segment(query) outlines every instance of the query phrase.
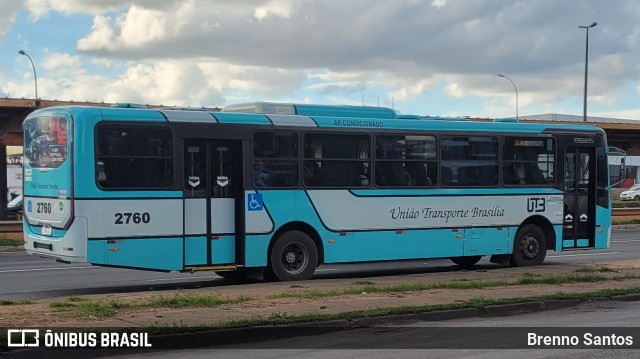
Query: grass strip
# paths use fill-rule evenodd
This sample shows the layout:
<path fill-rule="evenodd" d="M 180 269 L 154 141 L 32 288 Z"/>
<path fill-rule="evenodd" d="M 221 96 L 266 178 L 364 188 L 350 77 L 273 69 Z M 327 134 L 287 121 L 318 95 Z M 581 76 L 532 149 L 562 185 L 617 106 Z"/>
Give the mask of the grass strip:
<path fill-rule="evenodd" d="M 257 326 L 288 325 L 307 323 L 316 323 L 333 320 L 355 320 L 365 318 L 411 314 L 419 314 L 438 311 L 473 308 L 484 310 L 489 306 L 543 301 L 576 299 L 584 301 L 600 297 L 612 297 L 622 295 L 640 293 L 640 286 L 626 288 L 606 289 L 591 292 L 575 293 L 558 293 L 542 296 L 520 297 L 494 299 L 480 297 L 461 302 L 446 304 L 390 307 L 334 313 L 321 313 L 313 312 L 297 314 L 275 313 L 265 317 L 257 316 L 240 319 L 228 320 L 208 325 L 192 326 L 188 327 L 176 324 L 154 324 L 147 327 L 150 332 L 156 334 L 182 332 L 191 332 L 201 330 L 225 329 Z"/>
<path fill-rule="evenodd" d="M 576 283 L 587 283 L 611 280 L 617 281 L 621 280 L 638 279 L 640 276 L 634 275 L 606 276 L 599 273 L 607 271 L 606 269 L 595 269 L 592 271 L 587 270 L 585 265 L 579 270 L 583 273 L 577 274 L 553 275 L 534 275 L 530 273 L 525 273 L 518 279 L 514 281 L 500 280 L 455 280 L 444 282 L 418 283 L 411 283 L 382 286 L 371 284 L 356 286 L 352 286 L 339 289 L 329 290 L 318 290 L 296 291 L 283 292 L 278 294 L 267 296 L 268 299 L 289 298 L 316 299 L 349 295 L 376 293 L 390 293 L 413 292 L 440 289 L 457 289 L 461 290 L 470 289 L 478 289 L 514 285 L 550 284 L 554 285 Z"/>
<path fill-rule="evenodd" d="M 476 289 L 514 285 L 531 285 L 542 284 L 555 285 L 573 283 L 588 283 L 612 280 L 616 281 L 634 279 L 639 279 L 640 276 L 630 274 L 606 276 L 601 273 L 613 271 L 605 267 L 593 267 L 585 266 L 575 269 L 577 273 L 561 275 L 536 275 L 529 273 L 525 273 L 515 281 L 499 280 L 474 280 L 460 279 L 443 282 L 421 283 L 410 283 L 382 286 L 363 281 L 361 285 L 332 290 L 314 290 L 287 292 L 267 296 L 268 299 L 287 298 L 319 299 L 323 298 L 357 294 L 413 292 L 438 289 Z M 91 300 L 78 296 L 73 296 L 64 301 L 57 301 L 49 304 L 50 308 L 59 311 L 64 311 L 76 316 L 101 318 L 114 316 L 120 309 L 135 308 L 176 308 L 199 307 L 214 307 L 226 304 L 233 304 L 251 300 L 252 298 L 245 296 L 241 296 L 230 298 L 223 298 L 208 294 L 189 294 L 177 293 L 172 295 L 155 296 L 149 299 L 130 302 L 124 302 L 120 300 Z M 10 304 L 25 304 L 19 302 Z"/>
<path fill-rule="evenodd" d="M 250 300 L 250 298 L 245 296 L 241 296 L 233 298 L 223 298 L 212 295 L 188 294 L 182 294 L 178 293 L 170 296 L 161 296 L 155 297 L 148 301 L 143 302 L 136 307 L 168 307 L 173 308 L 196 307 L 213 307 L 225 304 L 232 304 Z"/>
<path fill-rule="evenodd" d="M 0 300 L 0 306 L 16 305 L 33 304 L 34 302 L 29 300 L 23 299 L 19 300 Z"/>
<path fill-rule="evenodd" d="M 594 266 L 584 265 L 586 266 L 582 266 L 575 269 L 574 272 L 583 273 L 604 273 L 609 272 L 614 273 L 618 273 L 621 271 L 602 266 Z"/>
<path fill-rule="evenodd" d="M 612 221 L 612 224 L 614 225 L 618 225 L 635 224 L 640 224 L 640 219 L 632 219 L 630 220 L 618 220 Z"/>
<path fill-rule="evenodd" d="M 0 246 L 3 246 L 16 247 L 24 245 L 24 241 L 23 240 L 7 239 L 9 238 L 0 237 Z"/>
<path fill-rule="evenodd" d="M 90 300 L 86 298 L 76 296 L 68 298 L 66 301 L 56 301 L 49 304 L 49 308 L 59 311 L 65 311 L 73 315 L 81 317 L 92 317 L 101 318 L 110 317 L 116 314 L 118 310 L 130 308 L 173 308 L 196 307 L 213 307 L 225 304 L 232 304 L 250 300 L 250 297 L 242 296 L 231 298 L 221 298 L 213 295 L 203 294 L 187 294 L 177 293 L 172 295 L 160 296 L 151 297 L 151 299 L 131 302 L 126 302 L 119 300 Z"/>

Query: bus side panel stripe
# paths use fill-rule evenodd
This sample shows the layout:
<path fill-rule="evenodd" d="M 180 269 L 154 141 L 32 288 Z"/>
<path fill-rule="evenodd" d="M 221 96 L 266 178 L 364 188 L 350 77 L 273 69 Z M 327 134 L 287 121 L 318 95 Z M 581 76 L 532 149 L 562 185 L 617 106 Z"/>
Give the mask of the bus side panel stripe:
<path fill-rule="evenodd" d="M 76 201 L 76 215 L 88 218 L 89 238 L 160 236 L 183 236 L 183 199 L 161 200 L 150 199 L 144 200 L 138 200 L 120 199 L 122 200 L 98 201 Z"/>
<path fill-rule="evenodd" d="M 542 215 L 552 223 L 562 222 L 563 200 L 561 195 L 514 196 L 472 197 L 431 197 L 427 199 L 419 197 L 355 197 L 346 190 L 309 190 L 308 194 L 323 223 L 332 231 L 377 230 L 433 228 L 454 227 L 489 227 L 493 226 L 518 225 L 527 217 L 535 215 Z"/>

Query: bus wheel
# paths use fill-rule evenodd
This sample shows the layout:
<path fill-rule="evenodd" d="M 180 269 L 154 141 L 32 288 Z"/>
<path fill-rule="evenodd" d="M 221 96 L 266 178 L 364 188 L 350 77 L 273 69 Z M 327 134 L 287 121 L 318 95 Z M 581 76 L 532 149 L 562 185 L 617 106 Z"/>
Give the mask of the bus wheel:
<path fill-rule="evenodd" d="M 313 274 L 318 263 L 318 254 L 316 246 L 312 239 L 305 233 L 301 231 L 293 230 L 284 233 L 277 239 L 272 248 L 270 255 L 269 266 L 265 274 L 265 278 L 280 281 L 287 281 L 306 280 Z"/>
<path fill-rule="evenodd" d="M 462 257 L 456 257 L 450 258 L 452 262 L 461 267 L 466 269 L 471 268 L 476 264 L 479 262 L 482 257 L 483 256 L 464 256 Z"/>
<path fill-rule="evenodd" d="M 515 237 L 512 257 L 510 263 L 514 266 L 532 266 L 542 264 L 546 256 L 547 246 L 545 234 L 538 226 L 529 223 L 518 230 Z"/>

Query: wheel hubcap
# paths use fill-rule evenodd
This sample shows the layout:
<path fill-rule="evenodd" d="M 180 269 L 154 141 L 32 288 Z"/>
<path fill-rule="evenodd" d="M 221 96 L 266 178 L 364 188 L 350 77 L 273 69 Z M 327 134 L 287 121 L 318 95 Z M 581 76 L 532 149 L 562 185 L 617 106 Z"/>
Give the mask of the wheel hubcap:
<path fill-rule="evenodd" d="M 308 250 L 305 246 L 298 242 L 294 242 L 287 245 L 284 249 L 282 253 L 282 263 L 284 268 L 286 272 L 293 275 L 298 274 L 306 269 L 308 265 L 309 259 L 309 254 Z"/>
<path fill-rule="evenodd" d="M 296 258 L 296 257 L 295 253 L 291 252 L 288 252 L 285 257 L 286 257 L 286 262 L 290 264 L 295 262 Z"/>
<path fill-rule="evenodd" d="M 526 259 L 534 259 L 538 256 L 539 252 L 539 244 L 537 239 L 533 234 L 528 234 L 523 237 L 521 245 L 522 253 Z"/>

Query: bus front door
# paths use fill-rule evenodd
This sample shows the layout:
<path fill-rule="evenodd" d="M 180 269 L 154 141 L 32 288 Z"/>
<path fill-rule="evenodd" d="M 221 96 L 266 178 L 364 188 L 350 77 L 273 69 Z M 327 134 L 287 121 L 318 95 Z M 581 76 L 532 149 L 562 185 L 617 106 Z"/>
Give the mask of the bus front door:
<path fill-rule="evenodd" d="M 563 236 L 562 249 L 594 248 L 595 244 L 595 217 L 596 183 L 595 169 L 596 160 L 594 147 L 568 147 L 565 152 L 564 163 L 564 203 Z"/>
<path fill-rule="evenodd" d="M 184 186 L 185 208 L 184 214 L 185 232 L 185 267 L 230 265 L 236 262 L 235 249 L 237 230 L 238 209 L 243 207 L 239 203 L 242 199 L 241 145 L 240 141 L 220 140 L 189 139 L 184 141 Z"/>

